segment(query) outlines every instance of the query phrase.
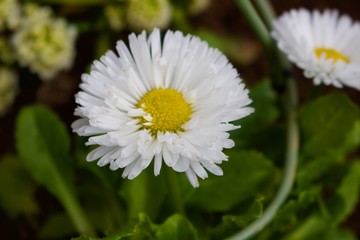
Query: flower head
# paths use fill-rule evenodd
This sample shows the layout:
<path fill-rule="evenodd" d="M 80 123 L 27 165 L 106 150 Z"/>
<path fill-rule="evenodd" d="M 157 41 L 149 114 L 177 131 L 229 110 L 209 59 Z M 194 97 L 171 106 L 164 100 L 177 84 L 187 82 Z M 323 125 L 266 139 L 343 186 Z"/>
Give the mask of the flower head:
<path fill-rule="evenodd" d="M 12 30 L 16 28 L 20 22 L 20 9 L 19 5 L 16 0 L 1 0 L 0 3 L 0 31 L 7 27 L 7 28 Z"/>
<path fill-rule="evenodd" d="M 154 174 L 159 175 L 163 162 L 177 172 L 185 172 L 189 180 L 194 187 L 198 186 L 197 176 L 203 179 L 208 176 L 206 170 L 216 175 L 222 175 L 222 170 L 218 165 L 228 157 L 222 152 L 224 148 L 232 148 L 234 143 L 229 137 L 228 131 L 238 128 L 230 122 L 244 117 L 253 112 L 252 108 L 246 106 L 251 102 L 248 93 L 237 72 L 224 55 L 209 46 L 198 38 L 190 35 L 185 36 L 180 32 L 167 31 L 162 44 L 159 30 L 155 29 L 148 38 L 144 31 L 140 36 L 130 35 L 129 39 L 130 49 L 120 40 L 116 47 L 119 57 L 111 50 L 94 63 L 91 72 L 82 76 L 81 90 L 75 98 L 79 106 L 74 113 L 82 118 L 75 121 L 72 126 L 73 130 L 82 136 L 90 136 L 87 145 L 100 145 L 86 156 L 88 161 L 98 160 L 99 167 L 110 163 L 110 169 L 114 170 L 124 168 L 122 176 L 133 179 L 154 161 Z"/>
<path fill-rule="evenodd" d="M 171 6 L 168 0 L 131 0 L 128 2 L 127 13 L 127 20 L 130 28 L 136 30 L 140 30 L 145 29 L 151 31 L 154 27 L 163 28 L 168 26 L 171 20 L 172 12 Z"/>
<path fill-rule="evenodd" d="M 310 11 L 303 9 L 293 10 L 284 14 L 274 21 L 274 30 L 272 34 L 276 40 L 280 49 L 285 53 L 291 61 L 304 70 L 304 75 L 309 78 L 313 78 L 315 85 L 322 83 L 339 87 L 346 85 L 360 90 L 360 49 L 358 45 L 360 40 L 360 24 L 351 20 L 349 16 L 345 15 L 341 15 L 335 10 L 326 10 L 322 12 L 316 11 Z"/>
<path fill-rule="evenodd" d="M 31 68 L 29 69 L 38 74 L 43 80 L 47 80 L 53 77 L 58 71 L 66 69 L 70 67 L 74 58 L 76 33 L 75 28 L 68 26 L 64 19 L 57 18 L 53 18 L 51 9 L 46 7 L 40 7 L 30 4 L 25 6 L 25 15 L 19 28 L 15 33 L 13 39 L 13 44 L 18 58 L 21 65 Z"/>

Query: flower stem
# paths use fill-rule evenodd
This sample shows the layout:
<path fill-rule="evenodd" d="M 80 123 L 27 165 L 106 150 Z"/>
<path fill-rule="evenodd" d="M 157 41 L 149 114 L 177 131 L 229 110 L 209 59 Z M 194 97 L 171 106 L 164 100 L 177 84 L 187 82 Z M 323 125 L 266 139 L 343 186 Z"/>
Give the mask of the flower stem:
<path fill-rule="evenodd" d="M 271 222 L 280 207 L 284 202 L 289 194 L 294 183 L 298 157 L 299 139 L 299 135 L 296 117 L 297 94 L 295 81 L 291 78 L 285 79 L 282 72 L 283 66 L 287 68 L 289 63 L 282 61 L 274 43 L 271 38 L 269 33 L 249 0 L 236 0 L 236 2 L 253 29 L 263 46 L 267 55 L 268 61 L 272 70 L 271 74 L 272 80 L 274 84 L 286 84 L 286 106 L 287 136 L 286 150 L 284 172 L 283 179 L 276 195 L 265 211 L 261 218 L 252 223 L 243 230 L 230 237 L 229 240 L 239 240 L 248 239 L 260 231 Z M 260 8 L 264 15 L 266 10 L 266 16 L 264 17 L 269 25 L 271 22 L 270 16 L 271 9 L 265 9 L 271 6 L 262 5 Z M 258 4 L 260 4 L 260 0 L 258 0 Z"/>
<path fill-rule="evenodd" d="M 79 233 L 88 235 L 89 236 L 96 236 L 96 234 L 93 228 L 85 214 L 80 204 L 75 197 L 75 196 L 63 182 L 59 181 L 59 193 L 60 197 L 59 199 L 65 209 L 76 229 Z"/>
<path fill-rule="evenodd" d="M 287 120 L 287 136 L 286 157 L 286 161 L 284 169 L 284 174 L 282 182 L 280 187 L 273 201 L 267 208 L 264 212 L 263 216 L 256 221 L 252 223 L 248 226 L 242 231 L 236 234 L 229 238 L 229 240 L 241 240 L 249 238 L 260 231 L 268 224 L 269 224 L 276 214 L 279 207 L 283 204 L 291 190 L 294 181 L 297 164 L 299 143 L 299 137 L 298 128 L 296 120 L 296 103 L 297 99 L 295 83 L 294 79 L 288 79 L 287 84 L 287 100 L 286 104 Z"/>
<path fill-rule="evenodd" d="M 182 197 L 181 195 L 180 186 L 178 181 L 178 177 L 174 171 L 170 168 L 167 167 L 163 169 L 167 170 L 166 171 L 166 177 L 168 181 L 168 187 L 170 199 L 176 212 L 177 213 L 185 215 L 183 214 L 185 214 Z"/>
<path fill-rule="evenodd" d="M 269 1 L 267 0 L 255 0 L 255 3 L 258 8 L 260 13 L 261 13 L 265 23 L 268 28 L 271 29 L 272 27 L 272 20 L 274 19 L 275 15 L 274 11 Z"/>
<path fill-rule="evenodd" d="M 235 0 L 239 8 L 242 12 L 244 16 L 247 20 L 254 32 L 261 43 L 264 47 L 266 49 L 270 48 L 272 44 L 272 40 L 265 25 L 259 16 L 256 12 L 250 1 L 251 0 Z"/>
<path fill-rule="evenodd" d="M 284 85 L 285 81 L 282 70 L 282 62 L 279 53 L 273 40 L 270 35 L 268 30 L 263 22 L 257 13 L 250 0 L 235 0 L 239 8 L 246 19 L 250 25 L 250 26 L 262 45 L 264 49 L 269 65 L 271 79 L 276 88 L 280 88 Z M 266 4 L 261 9 L 265 12 Z M 268 24 L 271 24 L 271 20 L 268 18 Z M 272 12 L 272 10 L 267 10 L 266 12 Z M 267 13 L 267 16 L 270 17 L 270 14 Z M 270 7 L 270 5 L 267 6 Z"/>

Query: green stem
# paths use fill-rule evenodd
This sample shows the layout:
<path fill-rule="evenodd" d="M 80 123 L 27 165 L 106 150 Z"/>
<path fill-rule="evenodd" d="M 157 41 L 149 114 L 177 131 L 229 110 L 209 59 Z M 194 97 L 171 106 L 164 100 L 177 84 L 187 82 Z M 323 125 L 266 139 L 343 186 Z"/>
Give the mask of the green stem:
<path fill-rule="evenodd" d="M 249 0 L 235 0 L 239 8 L 242 12 L 247 21 L 250 25 L 257 37 L 265 49 L 268 49 L 272 47 L 272 40 L 270 36 L 266 27 L 256 12 L 256 11 Z"/>
<path fill-rule="evenodd" d="M 185 213 L 183 203 L 183 199 L 181 194 L 180 187 L 178 179 L 177 173 L 170 168 L 167 167 L 163 169 L 166 170 L 166 177 L 168 181 L 168 188 L 170 197 L 170 201 L 171 201 L 176 212 L 177 213 L 184 215 Z"/>
<path fill-rule="evenodd" d="M 255 0 L 255 3 L 258 8 L 260 13 L 261 13 L 265 23 L 269 30 L 270 29 L 272 28 L 272 21 L 275 17 L 275 13 L 269 1 L 267 0 Z"/>
<path fill-rule="evenodd" d="M 66 184 L 61 181 L 58 181 L 59 185 L 59 199 L 66 210 L 69 216 L 75 227 L 79 233 L 88 235 L 89 236 L 96 236 L 96 234 L 84 212 L 80 204 L 75 197 L 71 192 L 69 188 L 64 185 Z"/>
<path fill-rule="evenodd" d="M 265 211 L 261 218 L 252 223 L 243 230 L 228 238 L 231 240 L 239 240 L 248 239 L 260 231 L 272 221 L 278 210 L 285 201 L 291 190 L 295 179 L 296 168 L 297 166 L 299 142 L 299 135 L 296 117 L 297 93 L 294 79 L 289 78 L 286 82 L 282 73 L 283 67 L 288 67 L 288 63 L 281 60 L 279 53 L 266 28 L 249 0 L 236 0 L 236 2 L 247 19 L 263 46 L 265 50 L 271 70 L 271 76 L 273 83 L 281 85 L 286 84 L 286 104 L 287 138 L 285 162 L 283 179 L 276 195 Z M 263 5 L 260 9 L 264 12 L 266 7 L 270 6 Z M 267 18 L 270 18 L 270 9 L 267 10 Z M 268 23 L 272 20 L 267 19 Z"/>
<path fill-rule="evenodd" d="M 287 137 L 286 156 L 286 160 L 284 170 L 284 174 L 282 182 L 280 187 L 275 197 L 265 211 L 262 217 L 248 226 L 242 231 L 236 234 L 229 238 L 229 240 L 242 240 L 247 239 L 254 235 L 260 231 L 269 224 L 276 214 L 281 205 L 283 204 L 290 192 L 294 182 L 297 164 L 299 143 L 299 137 L 298 128 L 296 120 L 296 105 L 297 99 L 295 83 L 293 79 L 288 79 L 287 84 L 287 99 L 286 103 L 287 121 Z"/>
<path fill-rule="evenodd" d="M 263 47 L 269 64 L 270 74 L 273 84 L 277 87 L 281 88 L 285 84 L 285 80 L 283 76 L 282 67 L 282 62 L 279 53 L 273 40 L 270 35 L 268 30 L 263 22 L 257 13 L 250 0 L 235 0 L 239 8 L 249 24 L 255 34 L 259 40 Z M 267 6 L 263 6 L 264 8 Z"/>

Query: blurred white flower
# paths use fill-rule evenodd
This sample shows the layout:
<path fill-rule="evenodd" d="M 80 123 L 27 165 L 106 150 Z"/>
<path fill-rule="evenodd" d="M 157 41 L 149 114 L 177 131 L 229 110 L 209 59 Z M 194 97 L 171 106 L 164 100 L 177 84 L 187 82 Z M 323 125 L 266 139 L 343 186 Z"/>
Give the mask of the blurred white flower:
<path fill-rule="evenodd" d="M 222 152 L 224 148 L 232 148 L 234 143 L 229 137 L 228 131 L 238 128 L 231 123 L 252 113 L 253 109 L 245 106 L 251 103 L 247 90 L 233 67 L 224 55 L 196 37 L 168 30 L 162 42 L 159 30 L 155 29 L 148 38 L 144 32 L 137 37 L 133 34 L 129 36 L 130 51 L 123 41 L 119 41 L 116 47 L 119 56 L 110 50 L 98 61 L 94 62 L 91 72 L 82 76 L 81 90 L 75 97 L 79 106 L 74 113 L 82 118 L 73 123 L 72 129 L 82 136 L 90 136 L 87 145 L 100 145 L 87 156 L 88 161 L 98 160 L 98 166 L 110 165 L 110 169 L 114 170 L 124 168 L 122 176 L 133 179 L 153 161 L 155 175 L 159 175 L 163 162 L 177 172 L 185 172 L 191 184 L 195 187 L 199 185 L 197 176 L 203 179 L 208 177 L 206 170 L 216 175 L 223 175 L 222 169 L 217 165 L 227 160 L 227 156 Z"/>
<path fill-rule="evenodd" d="M 18 82 L 17 77 L 15 73 L 9 69 L 2 67 L 0 67 L 0 116 L 6 113 L 8 109 L 12 104 L 16 96 L 18 89 Z"/>
<path fill-rule="evenodd" d="M 0 31 L 1 31 L 5 28 L 12 30 L 16 28 L 20 22 L 20 8 L 18 3 L 17 0 L 1 0 L 0 3 Z"/>
<path fill-rule="evenodd" d="M 304 70 L 304 75 L 309 78 L 313 78 L 314 84 L 317 85 L 321 83 L 338 87 L 345 85 L 360 90 L 360 50 L 359 46 L 360 38 L 360 23 L 352 21 L 350 17 L 346 15 L 339 15 L 338 11 L 334 10 L 326 10 L 322 12 L 316 11 L 310 11 L 303 9 L 292 10 L 284 14 L 273 22 L 274 30 L 272 34 L 278 43 L 278 47 L 285 53 L 291 61 Z"/>
<path fill-rule="evenodd" d="M 127 20 L 130 28 L 137 30 L 146 30 L 151 31 L 155 27 L 159 28 L 163 28 L 167 27 L 170 23 L 172 15 L 172 11 L 171 6 L 168 0 L 129 0 L 127 8 Z"/>
<path fill-rule="evenodd" d="M 65 20 L 60 18 L 53 18 L 51 9 L 46 7 L 40 7 L 31 4 L 25 6 L 25 15 L 22 20 L 21 24 L 13 37 L 13 44 L 20 64 L 25 67 L 29 67 L 32 72 L 36 73 L 44 80 L 48 80 L 61 70 L 68 69 L 72 64 L 75 53 L 76 30 L 67 24 Z"/>

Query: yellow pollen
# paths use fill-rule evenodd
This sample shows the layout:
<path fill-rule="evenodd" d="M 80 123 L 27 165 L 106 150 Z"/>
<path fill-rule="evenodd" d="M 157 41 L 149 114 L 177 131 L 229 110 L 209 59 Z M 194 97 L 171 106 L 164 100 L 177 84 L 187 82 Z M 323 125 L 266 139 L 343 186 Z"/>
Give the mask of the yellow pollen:
<path fill-rule="evenodd" d="M 315 50 L 314 50 L 317 57 L 318 58 L 320 58 L 324 53 L 326 56 L 326 60 L 331 59 L 333 59 L 333 63 L 334 63 L 339 60 L 346 62 L 344 63 L 349 63 L 350 61 L 348 58 L 341 53 L 334 49 L 328 48 L 315 48 Z"/>
<path fill-rule="evenodd" d="M 144 128 L 151 130 L 151 133 L 155 135 L 158 132 L 172 132 L 183 131 L 182 125 L 188 121 L 192 112 L 190 105 L 186 102 L 181 93 L 173 89 L 165 89 L 161 88 L 159 89 L 155 89 L 148 92 L 140 99 L 136 106 L 143 109 L 147 114 L 140 119 L 142 123 Z M 148 113 L 151 117 L 149 119 Z"/>

